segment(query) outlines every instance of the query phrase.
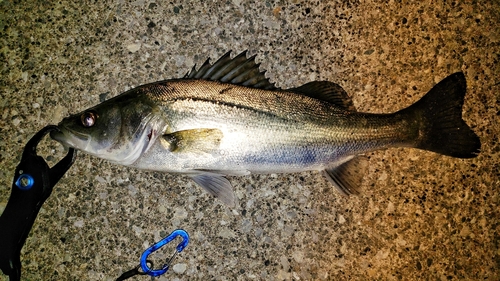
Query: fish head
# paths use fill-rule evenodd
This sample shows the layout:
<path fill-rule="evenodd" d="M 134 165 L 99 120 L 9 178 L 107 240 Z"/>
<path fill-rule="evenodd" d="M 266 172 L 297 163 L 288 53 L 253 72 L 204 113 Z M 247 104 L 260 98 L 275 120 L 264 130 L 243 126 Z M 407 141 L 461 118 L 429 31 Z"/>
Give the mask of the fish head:
<path fill-rule="evenodd" d="M 146 103 L 136 100 L 121 99 L 111 99 L 91 108 L 65 118 L 58 125 L 59 131 L 52 131 L 51 137 L 62 144 L 67 147 L 71 147 L 89 154 L 123 165 L 130 165 L 136 161 L 140 156 L 150 148 L 160 132 L 165 130 L 165 123 L 161 117 L 160 110 Z"/>

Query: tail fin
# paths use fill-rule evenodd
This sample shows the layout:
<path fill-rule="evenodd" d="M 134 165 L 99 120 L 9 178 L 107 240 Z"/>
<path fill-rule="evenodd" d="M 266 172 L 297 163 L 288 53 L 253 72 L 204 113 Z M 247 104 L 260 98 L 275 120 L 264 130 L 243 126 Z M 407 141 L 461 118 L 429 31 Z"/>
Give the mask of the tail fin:
<path fill-rule="evenodd" d="M 472 158 L 477 156 L 480 151 L 481 144 L 479 138 L 470 128 L 462 118 L 462 108 L 466 91 L 466 83 L 464 75 L 461 71 L 447 77 L 437 84 L 423 97 L 419 101 L 407 108 L 401 111 L 401 113 L 408 114 L 420 121 L 420 127 L 419 136 L 415 145 L 416 148 L 427 150 L 454 157 L 463 158 Z"/>

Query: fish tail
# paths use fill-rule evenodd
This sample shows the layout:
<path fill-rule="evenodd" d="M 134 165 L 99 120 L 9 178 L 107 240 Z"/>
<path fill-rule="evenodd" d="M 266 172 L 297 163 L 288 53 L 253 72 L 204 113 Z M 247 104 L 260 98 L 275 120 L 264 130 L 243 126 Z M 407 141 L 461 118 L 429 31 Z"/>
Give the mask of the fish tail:
<path fill-rule="evenodd" d="M 462 108 L 466 91 L 466 81 L 463 72 L 458 72 L 447 77 L 436 85 L 423 97 L 417 102 L 400 113 L 410 114 L 413 120 L 417 120 L 419 129 L 417 138 L 414 147 L 425 150 L 431 151 L 445 155 L 460 158 L 472 158 L 477 156 L 480 151 L 481 144 L 479 138 L 465 122 L 462 118 Z"/>

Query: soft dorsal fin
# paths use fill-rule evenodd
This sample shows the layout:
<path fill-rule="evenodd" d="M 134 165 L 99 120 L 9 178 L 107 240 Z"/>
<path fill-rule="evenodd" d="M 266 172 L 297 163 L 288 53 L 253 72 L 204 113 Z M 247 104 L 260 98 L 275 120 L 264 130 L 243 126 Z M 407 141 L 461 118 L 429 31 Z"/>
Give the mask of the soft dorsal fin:
<path fill-rule="evenodd" d="M 241 53 L 232 59 L 230 57 L 231 50 L 229 51 L 213 64 L 210 63 L 208 58 L 198 71 L 195 65 L 191 71 L 184 76 L 184 78 L 191 79 L 200 79 L 228 83 L 261 89 L 274 90 L 278 88 L 265 77 L 265 70 L 260 72 L 259 68 L 260 64 L 255 64 L 255 55 L 249 58 L 246 58 L 247 50 Z"/>
<path fill-rule="evenodd" d="M 344 89 L 339 85 L 335 83 L 327 81 L 313 81 L 296 88 L 292 88 L 287 90 L 307 96 L 313 98 L 329 102 L 349 111 L 356 111 L 352 100 Z"/>

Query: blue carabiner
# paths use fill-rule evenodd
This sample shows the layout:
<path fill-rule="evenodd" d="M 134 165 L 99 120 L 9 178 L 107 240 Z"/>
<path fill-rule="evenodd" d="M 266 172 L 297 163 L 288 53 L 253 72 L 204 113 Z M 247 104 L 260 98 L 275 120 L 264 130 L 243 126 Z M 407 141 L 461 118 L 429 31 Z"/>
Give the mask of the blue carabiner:
<path fill-rule="evenodd" d="M 164 274 L 169 268 L 171 262 L 176 255 L 176 254 L 181 252 L 187 245 L 189 241 L 189 236 L 187 232 L 181 229 L 176 229 L 171 234 L 166 237 L 145 250 L 141 256 L 140 265 L 145 274 L 152 276 L 158 276 Z M 176 246 L 176 251 L 174 254 L 162 268 L 157 270 L 152 269 L 148 266 L 148 262 L 147 260 L 148 256 L 166 244 L 173 240 L 180 235 L 184 240 Z"/>

